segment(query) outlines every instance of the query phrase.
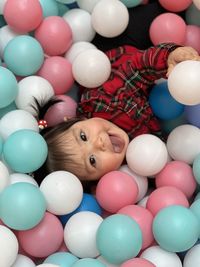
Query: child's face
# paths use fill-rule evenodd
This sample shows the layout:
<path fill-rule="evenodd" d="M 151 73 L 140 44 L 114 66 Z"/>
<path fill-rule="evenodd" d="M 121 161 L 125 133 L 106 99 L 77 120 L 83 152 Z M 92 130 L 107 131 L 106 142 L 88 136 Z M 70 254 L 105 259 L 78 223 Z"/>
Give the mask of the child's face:
<path fill-rule="evenodd" d="M 86 120 L 75 123 L 71 128 L 72 136 L 74 140 L 74 149 L 80 151 L 81 155 L 81 160 L 83 160 L 83 164 L 84 168 L 78 171 L 80 179 L 85 180 L 95 180 L 101 178 L 102 176 L 110 171 L 117 170 L 120 166 L 124 160 L 127 148 L 129 141 L 128 135 L 124 131 L 114 124 L 106 120 L 99 118 L 92 118 Z"/>

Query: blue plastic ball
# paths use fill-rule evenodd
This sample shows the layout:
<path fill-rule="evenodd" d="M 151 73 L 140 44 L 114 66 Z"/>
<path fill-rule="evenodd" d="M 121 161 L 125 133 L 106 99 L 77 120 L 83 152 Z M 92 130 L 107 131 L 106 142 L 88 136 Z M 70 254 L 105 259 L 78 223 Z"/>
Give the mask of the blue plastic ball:
<path fill-rule="evenodd" d="M 188 123 L 193 125 L 199 128 L 200 126 L 200 104 L 196 104 L 198 105 L 186 106 L 185 105 L 184 114 L 186 119 Z"/>
<path fill-rule="evenodd" d="M 4 224 L 13 229 L 18 230 L 25 230 L 30 229 L 34 227 L 43 219 L 46 209 L 46 201 L 44 197 L 39 188 L 32 184 L 23 182 L 15 183 L 8 186 L 1 192 L 0 197 L 0 217 Z"/>
<path fill-rule="evenodd" d="M 97 248 L 99 249 L 101 256 L 107 260 L 108 262 L 116 264 L 120 264 L 125 261 L 138 255 L 141 249 L 142 245 L 142 233 L 140 228 L 136 221 L 126 215 L 119 214 L 115 214 L 106 218 L 100 225 L 97 231 L 96 239 L 97 241 Z"/>
<path fill-rule="evenodd" d="M 168 87 L 167 82 L 162 82 L 162 83 L 155 85 L 152 89 L 149 96 L 149 103 L 155 116 L 156 116 L 161 119 L 165 120 L 169 120 L 174 119 L 182 114 L 184 110 L 184 105 L 176 101 L 171 95 L 168 89 Z"/>
<path fill-rule="evenodd" d="M 157 243 L 164 249 L 171 252 L 180 252 L 185 251 L 189 249 L 197 242 L 199 235 L 199 223 L 196 217 L 190 209 L 182 206 L 176 205 L 172 205 L 167 207 L 160 210 L 155 217 L 153 223 L 153 231 L 154 237 Z"/>
<path fill-rule="evenodd" d="M 72 254 L 68 252 L 57 252 L 55 253 L 54 253 L 49 256 L 45 259 L 44 263 L 54 264 L 59 266 L 62 267 L 71 267 L 73 263 L 75 263 L 78 259 L 77 257 Z"/>
<path fill-rule="evenodd" d="M 82 200 L 80 204 L 77 209 L 70 213 L 66 215 L 63 215 L 59 216 L 59 218 L 63 226 L 65 226 L 65 225 L 71 216 L 78 212 L 83 211 L 90 211 L 95 213 L 101 216 L 102 214 L 102 210 L 96 199 L 93 195 L 85 193 L 84 192 Z"/>
<path fill-rule="evenodd" d="M 12 170 L 22 173 L 29 173 L 34 171 L 41 167 L 45 161 L 47 156 L 48 150 L 46 142 L 42 136 L 38 133 L 32 130 L 24 129 L 26 130 L 19 130 L 10 135 L 6 140 L 3 147 L 3 156 L 6 162 Z"/>
<path fill-rule="evenodd" d="M 44 59 L 44 53 L 42 47 L 38 41 L 34 38 L 30 36 L 24 35 L 20 35 L 12 39 L 8 43 L 4 50 L 4 60 L 6 64 L 8 69 L 12 71 L 15 74 L 21 76 L 27 76 L 35 74 L 40 68 L 42 66 Z"/>
<path fill-rule="evenodd" d="M 11 71 L 6 68 L 0 66 L 0 108 L 3 108 L 11 104 L 15 99 L 18 93 L 18 84 L 15 76 Z"/>
<path fill-rule="evenodd" d="M 72 263 L 71 267 L 105 267 L 107 266 L 99 261 L 99 260 L 91 258 L 84 258 L 82 259 L 81 259 L 77 261 L 73 264 Z"/>

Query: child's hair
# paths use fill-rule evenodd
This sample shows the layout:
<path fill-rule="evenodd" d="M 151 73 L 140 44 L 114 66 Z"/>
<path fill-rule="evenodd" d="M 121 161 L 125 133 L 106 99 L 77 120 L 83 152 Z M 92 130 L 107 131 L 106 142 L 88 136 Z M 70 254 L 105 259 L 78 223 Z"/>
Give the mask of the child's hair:
<path fill-rule="evenodd" d="M 62 122 L 57 125 L 53 127 L 48 127 L 44 129 L 39 133 L 43 136 L 47 143 L 48 149 L 48 154 L 47 158 L 45 162 L 39 169 L 34 172 L 34 177 L 39 184 L 45 177 L 45 176 L 54 171 L 63 170 L 71 172 L 81 179 L 84 179 L 84 177 L 81 177 L 81 173 L 80 171 L 83 167 L 82 161 L 81 159 L 80 150 L 76 151 L 76 148 L 73 147 L 73 141 L 72 141 L 70 128 L 76 123 L 83 120 L 84 118 L 75 117 Z M 37 110 L 38 115 L 37 118 L 38 120 L 43 119 L 45 114 L 50 107 L 57 103 L 61 101 L 59 99 L 53 98 L 43 105 L 39 104 L 37 100 L 35 100 L 35 104 L 34 109 Z"/>

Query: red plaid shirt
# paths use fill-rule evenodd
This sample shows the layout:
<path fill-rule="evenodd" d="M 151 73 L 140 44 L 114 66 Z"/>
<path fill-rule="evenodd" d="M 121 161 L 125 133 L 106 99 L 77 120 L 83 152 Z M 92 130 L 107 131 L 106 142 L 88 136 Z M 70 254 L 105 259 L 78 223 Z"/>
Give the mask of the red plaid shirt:
<path fill-rule="evenodd" d="M 106 54 L 110 60 L 112 68 L 111 74 L 108 80 L 102 85 L 97 88 L 83 88 L 81 99 L 77 111 L 79 115 L 89 118 L 94 117 L 100 117 L 109 120 L 127 132 L 131 139 L 140 134 L 149 133 L 160 135 L 160 125 L 158 120 L 154 115 L 148 103 L 149 90 L 156 80 L 160 78 L 166 78 L 167 66 L 167 60 L 169 53 L 178 47 L 177 45 L 171 43 L 169 44 L 162 44 L 155 46 L 143 51 L 131 46 L 122 46 L 116 49 L 109 50 Z"/>

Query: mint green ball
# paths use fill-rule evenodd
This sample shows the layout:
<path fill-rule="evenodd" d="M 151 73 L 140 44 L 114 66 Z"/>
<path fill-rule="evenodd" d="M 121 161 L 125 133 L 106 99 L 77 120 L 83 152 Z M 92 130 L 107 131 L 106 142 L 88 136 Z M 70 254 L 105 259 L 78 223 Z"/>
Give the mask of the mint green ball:
<path fill-rule="evenodd" d="M 155 217 L 153 221 L 153 231 L 154 237 L 157 243 L 165 250 L 172 252 L 181 252 L 185 251 L 189 249 L 197 242 L 199 235 L 199 223 L 197 218 L 194 214 L 190 209 L 183 206 L 176 205 L 172 205 L 167 207 L 160 210 Z"/>
<path fill-rule="evenodd" d="M 34 227 L 43 219 L 46 209 L 46 202 L 44 197 L 42 193 L 39 188 L 32 184 L 23 182 L 15 183 L 8 186 L 1 192 L 0 197 L 0 217 L 4 224 L 13 229 L 18 230 L 26 230 L 30 229 Z"/>
<path fill-rule="evenodd" d="M 15 132 L 10 135 L 5 141 L 3 148 L 3 156 L 5 161 L 11 169 L 17 172 L 24 173 L 28 173 L 33 172 L 41 167 L 45 161 L 47 157 L 48 150 L 46 141 L 39 133 L 32 130 L 24 129 Z"/>
<path fill-rule="evenodd" d="M 40 68 L 42 65 L 44 61 L 44 54 L 43 49 L 39 42 L 34 38 L 30 36 L 26 35 L 19 35 L 9 41 L 4 50 L 4 60 L 8 69 L 14 73 L 16 75 L 23 76 L 27 76 L 35 74 Z"/>
<path fill-rule="evenodd" d="M 99 249 L 101 256 L 107 260 L 108 262 L 116 264 L 120 264 L 125 261 L 134 257 L 137 256 L 141 249 L 142 245 L 142 233 L 140 228 L 136 221 L 126 215 L 119 214 L 115 214 L 106 218 L 100 225 L 98 229 L 96 238 L 97 242 L 97 248 Z"/>

